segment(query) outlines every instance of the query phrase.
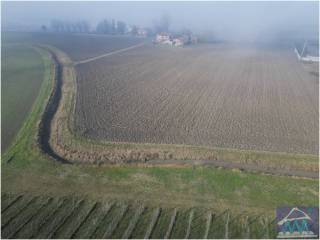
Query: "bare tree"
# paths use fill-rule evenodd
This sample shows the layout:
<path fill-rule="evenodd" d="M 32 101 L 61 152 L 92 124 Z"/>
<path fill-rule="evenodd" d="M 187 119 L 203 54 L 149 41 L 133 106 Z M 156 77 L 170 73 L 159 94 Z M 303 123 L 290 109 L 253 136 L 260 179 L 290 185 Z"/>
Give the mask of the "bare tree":
<path fill-rule="evenodd" d="M 108 19 L 105 19 L 100 22 L 98 24 L 96 28 L 96 31 L 99 33 L 107 34 L 110 33 L 111 28 L 110 23 L 106 20 Z"/>
<path fill-rule="evenodd" d="M 45 32 L 47 31 L 47 29 L 46 25 L 42 25 L 41 28 L 42 31 Z"/>
<path fill-rule="evenodd" d="M 111 24 L 111 34 L 115 34 L 116 32 L 116 26 L 115 21 L 116 20 L 112 19 Z"/>
<path fill-rule="evenodd" d="M 123 21 L 117 21 L 117 33 L 122 34 L 124 34 L 125 33 L 126 25 Z"/>
<path fill-rule="evenodd" d="M 154 23 L 154 29 L 155 33 L 164 32 L 168 32 L 169 30 L 170 25 L 171 23 L 171 19 L 170 15 L 166 14 L 163 14 L 160 18 L 159 20 L 155 20 Z"/>
<path fill-rule="evenodd" d="M 136 25 L 132 25 L 131 28 L 131 34 L 135 36 L 136 35 L 138 34 L 138 27 Z"/>

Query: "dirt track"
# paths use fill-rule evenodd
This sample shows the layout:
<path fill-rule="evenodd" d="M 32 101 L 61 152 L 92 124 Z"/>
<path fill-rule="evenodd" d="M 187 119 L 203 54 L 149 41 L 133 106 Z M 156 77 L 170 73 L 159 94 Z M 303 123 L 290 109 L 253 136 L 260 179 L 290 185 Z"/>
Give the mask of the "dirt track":
<path fill-rule="evenodd" d="M 120 53 L 137 48 L 142 46 L 146 44 L 145 43 L 142 43 L 138 44 L 131 46 L 127 48 L 122 49 L 110 52 L 105 54 L 99 55 L 95 57 L 90 58 L 80 61 L 75 62 L 74 65 L 77 65 L 90 62 L 93 61 L 109 56 Z"/>
<path fill-rule="evenodd" d="M 53 51 L 49 51 L 50 55 L 51 54 L 55 64 L 55 86 L 53 91 L 51 95 L 47 106 L 40 123 L 39 134 L 38 139 L 41 149 L 54 159 L 63 163 L 71 163 L 68 160 L 56 153 L 50 145 L 50 130 L 51 122 L 60 103 L 63 86 L 62 75 L 62 71 L 63 67 L 61 62 L 58 57 Z M 245 164 L 232 162 L 228 161 L 218 160 L 149 160 L 144 164 L 155 166 L 161 166 L 194 165 L 199 165 L 217 167 L 222 167 L 228 169 L 239 169 L 244 171 L 253 172 L 259 172 L 268 174 L 290 176 L 302 177 L 311 178 L 318 178 L 318 172 L 306 171 L 294 170 L 290 170 L 275 168 L 268 168 L 261 166 L 253 164 Z M 133 165 L 138 163 L 132 162 Z"/>

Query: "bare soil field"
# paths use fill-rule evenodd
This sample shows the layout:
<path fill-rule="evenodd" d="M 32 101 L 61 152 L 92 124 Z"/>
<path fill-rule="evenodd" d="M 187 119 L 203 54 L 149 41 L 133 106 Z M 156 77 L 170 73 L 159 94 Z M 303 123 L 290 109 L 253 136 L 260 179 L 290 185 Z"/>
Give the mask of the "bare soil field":
<path fill-rule="evenodd" d="M 243 46 L 219 44 L 215 45 L 200 45 L 193 48 L 169 48 L 149 45 L 76 66 L 77 76 L 77 93 L 75 117 L 75 128 L 78 134 L 91 139 L 119 142 L 152 143 L 181 144 L 268 151 L 313 154 L 318 154 L 318 88 L 317 77 L 306 70 L 302 63 L 298 61 L 292 49 L 261 46 Z"/>

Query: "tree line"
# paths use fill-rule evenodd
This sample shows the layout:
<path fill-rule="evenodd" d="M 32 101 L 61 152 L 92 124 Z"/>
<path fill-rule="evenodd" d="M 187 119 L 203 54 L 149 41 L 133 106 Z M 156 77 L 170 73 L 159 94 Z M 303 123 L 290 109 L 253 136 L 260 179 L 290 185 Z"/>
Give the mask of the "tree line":
<path fill-rule="evenodd" d="M 94 30 L 93 30 L 88 22 L 84 20 L 80 21 L 74 21 L 76 22 L 57 20 L 52 20 L 50 24 L 50 30 L 54 32 L 75 33 L 82 33 L 95 32 L 103 34 L 125 34 L 127 30 L 127 26 L 125 22 L 123 21 L 115 21 L 114 19 L 110 20 L 104 19 L 98 23 Z M 42 31 L 46 31 L 48 30 L 47 26 L 43 25 L 42 24 L 41 29 Z"/>
<path fill-rule="evenodd" d="M 103 20 L 97 24 L 96 28 L 96 32 L 98 33 L 109 34 L 122 34 L 126 33 L 126 31 L 127 27 L 125 22 L 121 21 L 115 21 L 113 18 L 110 22 L 106 19 Z"/>
<path fill-rule="evenodd" d="M 90 26 L 88 22 L 83 20 L 84 21 L 79 21 L 73 22 L 57 20 L 52 20 L 51 23 L 51 30 L 55 32 L 71 32 L 69 33 L 76 32 L 81 32 L 85 33 L 90 31 Z M 47 28 L 44 26 L 42 26 L 42 30 L 46 30 Z"/>
<path fill-rule="evenodd" d="M 112 19 L 111 20 L 107 19 L 102 19 L 93 29 L 88 22 L 84 20 L 78 21 L 70 21 L 56 20 L 52 20 L 50 26 L 49 30 L 54 32 L 75 33 L 85 33 L 94 32 L 102 34 L 124 34 L 129 33 L 133 35 L 138 35 L 140 27 L 136 25 L 128 25 L 123 21 Z M 161 32 L 166 32 L 169 30 L 170 22 L 170 16 L 164 14 L 157 20 L 153 21 L 153 28 L 143 28 L 147 33 L 149 35 L 155 34 Z M 48 31 L 48 27 L 42 24 L 41 29 L 43 31 Z"/>

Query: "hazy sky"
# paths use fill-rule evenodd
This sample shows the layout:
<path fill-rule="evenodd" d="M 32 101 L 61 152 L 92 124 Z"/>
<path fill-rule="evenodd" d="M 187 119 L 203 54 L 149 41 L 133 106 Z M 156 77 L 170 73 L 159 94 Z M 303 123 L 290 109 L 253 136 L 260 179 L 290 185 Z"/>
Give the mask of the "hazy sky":
<path fill-rule="evenodd" d="M 263 33 L 269 32 L 270 33 L 282 30 L 311 29 L 315 31 L 319 28 L 318 22 L 319 14 L 319 3 L 315 1 L 313 2 L 2 2 L 2 22 L 4 25 L 9 24 L 20 24 L 33 26 L 39 26 L 42 24 L 49 24 L 52 19 L 77 20 L 88 20 L 93 27 L 100 20 L 104 18 L 123 20 L 130 24 L 136 24 L 144 26 L 152 26 L 154 20 L 159 18 L 164 13 L 171 15 L 171 28 L 176 29 L 187 27 L 195 31 L 199 31 L 208 30 L 213 31 L 222 36 L 232 38 L 253 38 Z"/>

